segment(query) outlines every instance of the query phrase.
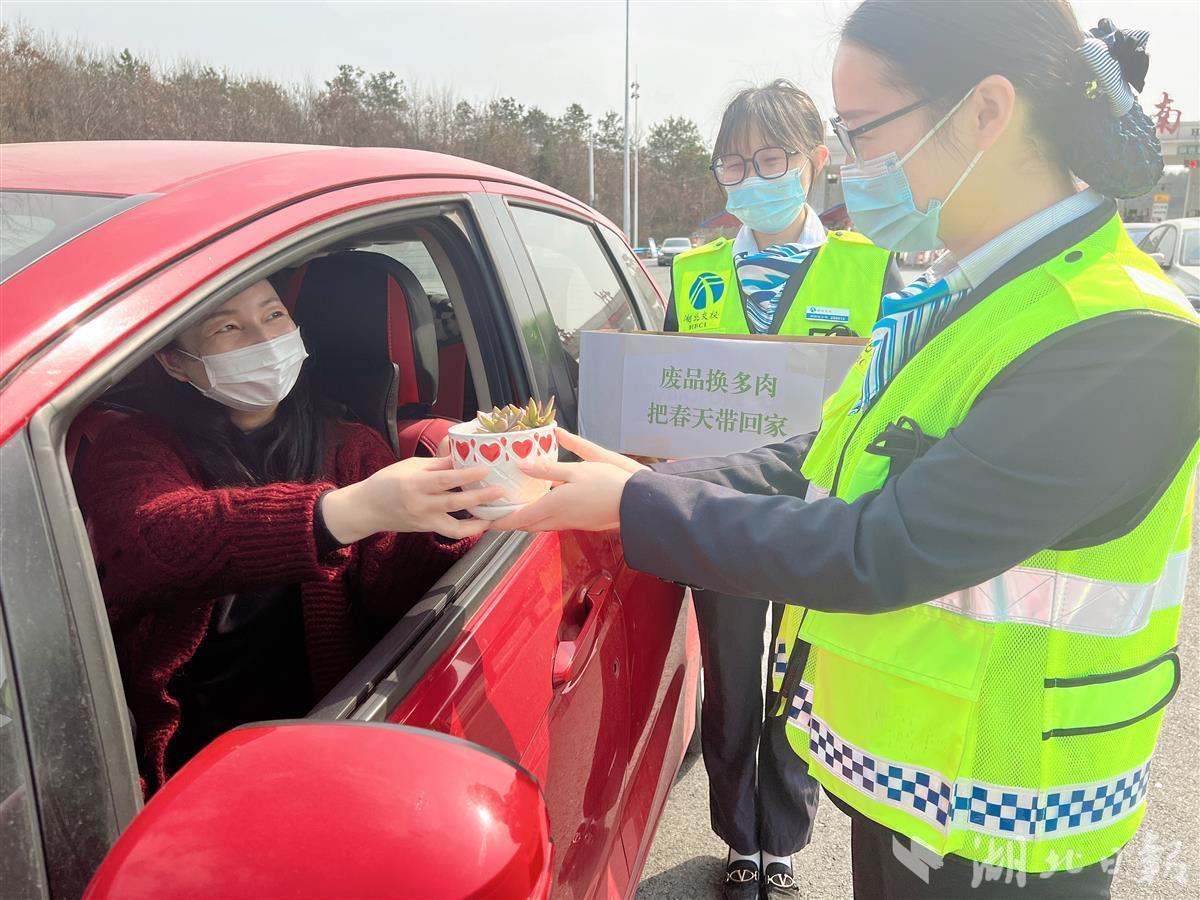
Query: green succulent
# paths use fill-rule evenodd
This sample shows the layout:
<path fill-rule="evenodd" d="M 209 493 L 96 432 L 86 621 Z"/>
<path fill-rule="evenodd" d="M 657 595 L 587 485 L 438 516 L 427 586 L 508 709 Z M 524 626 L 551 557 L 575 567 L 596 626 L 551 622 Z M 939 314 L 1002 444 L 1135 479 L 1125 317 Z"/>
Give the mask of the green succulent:
<path fill-rule="evenodd" d="M 520 407 L 510 404 L 502 408 L 496 406 L 489 412 L 480 411 L 477 417 L 480 432 L 493 434 L 540 428 L 554 423 L 555 401 L 553 395 L 544 407 L 532 398 L 527 407 Z"/>

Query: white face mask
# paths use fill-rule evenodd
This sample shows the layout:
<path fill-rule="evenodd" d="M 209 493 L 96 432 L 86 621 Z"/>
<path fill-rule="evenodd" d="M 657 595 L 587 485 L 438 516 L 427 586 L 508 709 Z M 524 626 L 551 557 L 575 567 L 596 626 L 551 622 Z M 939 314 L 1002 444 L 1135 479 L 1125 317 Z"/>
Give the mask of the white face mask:
<path fill-rule="evenodd" d="M 298 328 L 276 338 L 228 352 L 197 357 L 183 350 L 179 352 L 202 363 L 211 387 L 206 390 L 192 383 L 203 395 L 233 409 L 244 411 L 259 411 L 274 407 L 290 393 L 298 378 L 304 361 L 308 355 Z"/>

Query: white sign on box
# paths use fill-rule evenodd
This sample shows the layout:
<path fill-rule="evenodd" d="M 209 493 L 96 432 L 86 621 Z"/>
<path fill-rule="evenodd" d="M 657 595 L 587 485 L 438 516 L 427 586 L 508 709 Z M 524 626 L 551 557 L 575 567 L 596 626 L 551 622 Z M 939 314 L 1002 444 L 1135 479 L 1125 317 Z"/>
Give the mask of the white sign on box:
<path fill-rule="evenodd" d="M 591 331 L 581 334 L 580 429 L 583 436 L 606 447 L 633 455 L 675 458 L 720 455 L 749 450 L 819 428 L 823 401 L 833 393 L 862 351 L 865 341 L 853 338 L 705 335 Z"/>

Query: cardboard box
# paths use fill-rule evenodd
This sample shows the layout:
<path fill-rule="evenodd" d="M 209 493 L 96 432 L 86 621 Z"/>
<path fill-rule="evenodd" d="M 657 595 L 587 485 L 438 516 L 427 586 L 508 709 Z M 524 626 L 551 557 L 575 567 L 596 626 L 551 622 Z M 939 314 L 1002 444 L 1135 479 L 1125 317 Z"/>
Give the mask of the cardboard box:
<path fill-rule="evenodd" d="M 867 342 L 861 338 L 756 336 L 590 331 L 581 334 L 580 434 L 608 448 L 632 455 L 671 458 L 725 455 L 762 446 L 819 428 L 823 401 L 836 390 Z"/>

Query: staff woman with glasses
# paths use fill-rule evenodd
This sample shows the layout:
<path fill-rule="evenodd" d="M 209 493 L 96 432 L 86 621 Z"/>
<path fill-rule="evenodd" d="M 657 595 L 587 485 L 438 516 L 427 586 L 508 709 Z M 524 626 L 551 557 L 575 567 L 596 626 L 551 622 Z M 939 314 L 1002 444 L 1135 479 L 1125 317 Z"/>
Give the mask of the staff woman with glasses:
<path fill-rule="evenodd" d="M 779 632 L 773 683 L 791 751 L 851 819 L 854 894 L 861 898 L 1109 897 L 1118 854 L 1133 838 L 1155 788 L 1171 791 L 1176 773 L 1152 765 L 1165 710 L 1180 685 L 1179 622 L 1186 589 L 1200 447 L 1200 320 L 1178 287 L 1127 237 L 1114 199 L 1140 196 L 1157 184 L 1164 166 L 1154 124 L 1136 100 L 1148 74 L 1147 34 L 1102 20 L 1085 34 L 1066 0 L 946 3 L 939 0 L 864 0 L 845 21 L 833 68 L 833 93 L 850 160 L 840 173 L 848 210 L 858 229 L 891 250 L 947 249 L 927 274 L 886 298 L 866 354 L 824 410 L 821 431 L 776 449 L 648 469 L 569 436 L 561 443 L 586 461 L 530 467 L 562 486 L 492 527 L 554 530 L 620 527 L 626 561 L 635 569 L 725 592 L 790 602 Z"/>
<path fill-rule="evenodd" d="M 715 146 L 712 172 L 727 194 L 727 210 L 744 224 L 733 241 L 722 238 L 680 255 L 673 264 L 673 291 L 665 329 L 687 333 L 818 335 L 867 335 L 876 319 L 882 293 L 900 286 L 899 272 L 886 253 L 860 235 L 839 230 L 829 235 L 805 199 L 828 159 L 821 119 L 809 95 L 781 78 L 765 86 L 743 90 L 727 105 Z M 767 601 L 737 600 L 712 591 L 694 592 L 704 669 L 701 742 L 709 783 L 712 828 L 729 847 L 723 884 L 725 897 L 757 900 L 761 891 L 779 899 L 795 894 L 790 856 L 809 842 L 819 793 L 816 783 L 788 750 L 781 723 L 774 722 L 764 735 L 762 665 Z M 772 635 L 776 632 L 784 605 L 774 604 Z"/>

